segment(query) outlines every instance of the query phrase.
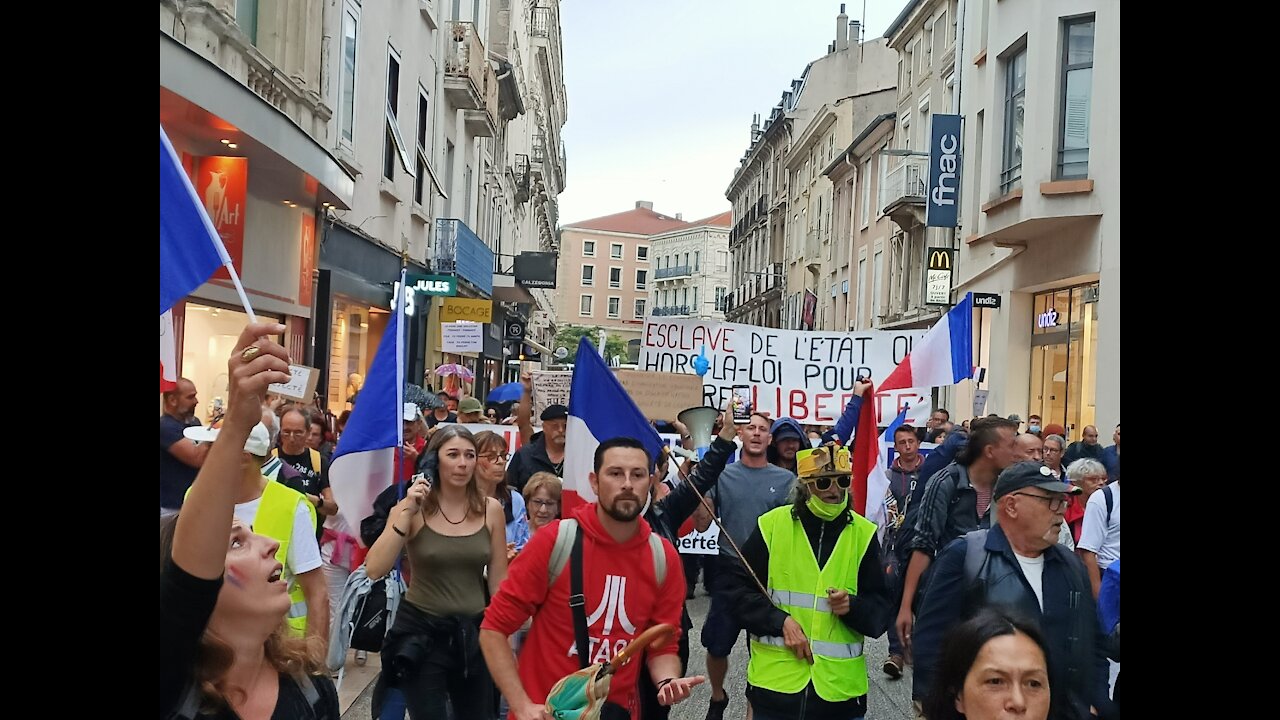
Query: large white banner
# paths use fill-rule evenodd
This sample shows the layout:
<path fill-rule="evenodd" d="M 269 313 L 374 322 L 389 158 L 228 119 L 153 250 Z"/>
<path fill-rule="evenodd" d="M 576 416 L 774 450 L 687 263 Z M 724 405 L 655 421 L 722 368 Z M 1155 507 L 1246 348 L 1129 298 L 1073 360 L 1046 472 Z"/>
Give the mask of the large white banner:
<path fill-rule="evenodd" d="M 838 332 L 785 330 L 738 324 L 693 320 L 660 320 L 649 317 L 642 335 L 638 370 L 694 374 L 694 362 L 704 350 L 710 366 L 703 378 L 703 405 L 721 408 L 735 385 L 750 385 L 755 410 L 769 414 L 772 418 L 789 417 L 810 424 L 835 424 L 852 395 L 854 384 L 859 377 L 869 377 L 875 382 L 883 381 L 927 331 L 923 330 Z M 930 388 L 908 388 L 877 394 L 876 401 L 881 424 L 890 422 L 904 405 L 930 396 Z"/>

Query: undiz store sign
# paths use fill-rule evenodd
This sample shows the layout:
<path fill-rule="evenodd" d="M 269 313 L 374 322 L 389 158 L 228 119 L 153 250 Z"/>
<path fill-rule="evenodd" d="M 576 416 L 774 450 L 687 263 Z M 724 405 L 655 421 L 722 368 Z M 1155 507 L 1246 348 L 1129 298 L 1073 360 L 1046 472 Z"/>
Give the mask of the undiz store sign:
<path fill-rule="evenodd" d="M 442 322 L 466 321 L 488 323 L 492 321 L 493 301 L 452 297 L 443 299 L 441 317 Z"/>

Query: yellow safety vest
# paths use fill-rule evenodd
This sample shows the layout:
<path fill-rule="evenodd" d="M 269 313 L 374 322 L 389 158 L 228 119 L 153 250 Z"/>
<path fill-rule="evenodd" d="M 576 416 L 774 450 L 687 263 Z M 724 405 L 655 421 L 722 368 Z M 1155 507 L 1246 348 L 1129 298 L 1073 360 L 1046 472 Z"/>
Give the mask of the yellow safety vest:
<path fill-rule="evenodd" d="M 291 605 L 286 620 L 296 636 L 304 636 L 307 624 L 307 608 L 304 593 L 287 563 L 287 554 L 292 534 L 295 508 L 299 502 L 308 508 L 313 532 L 317 526 L 316 508 L 300 493 L 280 483 L 267 479 L 258 509 L 252 524 L 252 531 L 279 541 L 276 558 L 286 569 L 285 576 L 288 582 Z"/>
<path fill-rule="evenodd" d="M 278 482 L 267 482 L 253 524 L 253 532 L 278 540 L 280 545 L 275 558 L 287 568 L 289 593 L 291 604 L 287 617 L 287 623 L 297 636 L 304 636 L 307 626 L 307 607 L 303 591 L 296 577 L 287 566 L 287 555 L 293 530 L 296 507 L 301 502 L 309 511 L 313 533 L 317 522 L 315 508 L 302 494 Z"/>
<path fill-rule="evenodd" d="M 759 518 L 758 524 L 769 550 L 768 585 L 774 603 L 798 623 L 810 641 L 814 662 L 810 665 L 786 648 L 782 637 L 751 637 L 747 680 L 754 686 L 780 693 L 793 694 L 802 692 L 811 681 L 819 697 L 830 702 L 839 702 L 865 695 L 868 690 L 868 679 L 863 650 L 864 637 L 847 626 L 841 618 L 830 611 L 826 588 L 846 589 L 851 596 L 856 595 L 859 565 L 877 529 L 874 524 L 855 513 L 837 538 L 828 538 L 823 541 L 836 543 L 827 563 L 821 570 L 801 522 L 791 517 L 792 507 L 788 505 L 770 511 Z"/>

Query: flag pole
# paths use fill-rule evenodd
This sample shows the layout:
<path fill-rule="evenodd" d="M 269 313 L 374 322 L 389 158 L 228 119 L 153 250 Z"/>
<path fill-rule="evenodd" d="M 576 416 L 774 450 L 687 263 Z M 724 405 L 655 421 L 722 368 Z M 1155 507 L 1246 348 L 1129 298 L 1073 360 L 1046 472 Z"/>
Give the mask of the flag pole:
<path fill-rule="evenodd" d="M 184 188 L 194 206 L 198 208 L 200 218 L 209 236 L 214 243 L 223 265 L 227 270 L 245 311 L 251 323 L 256 323 L 257 319 L 248 299 L 237 272 L 220 236 L 212 222 L 189 177 L 185 172 L 180 172 Z M 166 151 L 170 156 L 175 168 L 181 168 L 182 164 L 162 126 L 160 126 L 160 134 L 162 143 Z"/>

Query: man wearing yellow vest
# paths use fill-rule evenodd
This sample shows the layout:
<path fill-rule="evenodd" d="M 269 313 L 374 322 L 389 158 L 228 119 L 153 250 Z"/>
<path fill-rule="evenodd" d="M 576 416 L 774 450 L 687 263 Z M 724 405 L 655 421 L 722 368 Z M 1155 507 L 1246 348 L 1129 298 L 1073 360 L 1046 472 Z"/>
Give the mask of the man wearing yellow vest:
<path fill-rule="evenodd" d="M 758 527 L 741 549 L 746 565 L 736 563 L 728 568 L 737 599 L 733 606 L 739 622 L 751 633 L 747 696 L 756 720 L 777 720 L 793 718 L 847 720 L 865 716 L 868 675 L 863 654 L 864 638 L 884 634 L 892 618 L 892 605 L 882 572 L 875 525 L 853 511 L 848 501 L 852 470 L 848 451 L 832 444 L 797 452 L 798 481 L 793 504 L 772 510 L 759 517 Z M 757 578 L 767 591 L 767 596 L 757 584 Z"/>
<path fill-rule="evenodd" d="M 299 635 L 307 634 L 319 639 L 326 652 L 329 632 L 329 603 L 326 583 L 321 568 L 322 562 L 315 534 L 316 522 L 315 508 L 302 494 L 280 483 L 271 481 L 262 475 L 262 466 L 270 457 L 270 432 L 261 422 L 253 428 L 244 447 L 245 458 L 234 510 L 235 517 L 252 528 L 254 532 L 279 541 L 276 559 L 283 564 L 292 604 L 287 617 L 288 624 Z M 192 427 L 183 432 L 186 437 L 197 442 L 214 442 L 219 430 L 202 427 Z"/>

